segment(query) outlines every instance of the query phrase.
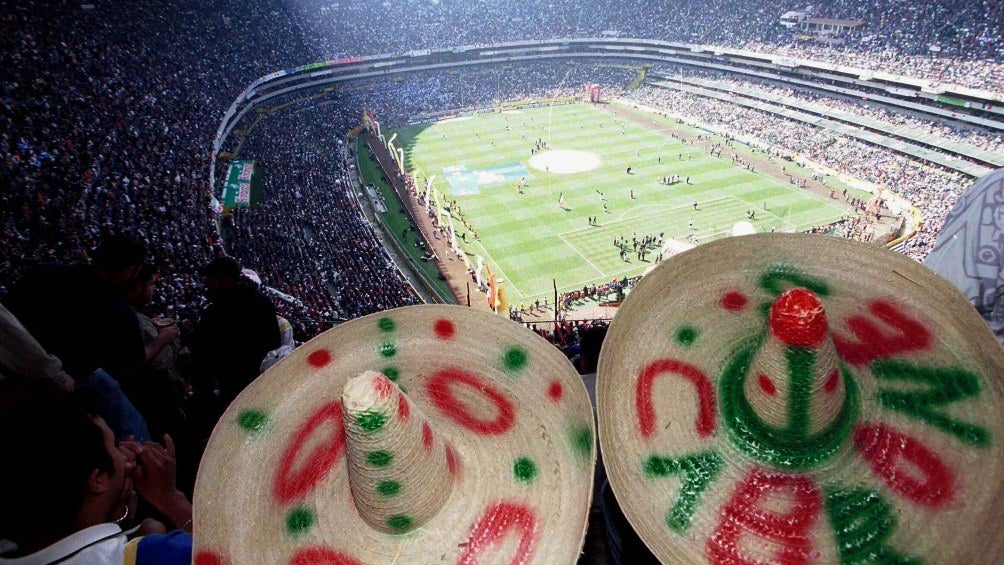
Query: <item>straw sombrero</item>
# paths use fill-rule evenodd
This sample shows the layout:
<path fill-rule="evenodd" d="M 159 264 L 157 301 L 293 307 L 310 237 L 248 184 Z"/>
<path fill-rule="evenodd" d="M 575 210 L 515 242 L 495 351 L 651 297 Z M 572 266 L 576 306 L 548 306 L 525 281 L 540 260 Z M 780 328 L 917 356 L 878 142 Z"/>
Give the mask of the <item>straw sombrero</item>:
<path fill-rule="evenodd" d="M 676 256 L 645 277 L 625 301 L 609 329 L 598 368 L 598 417 L 602 452 L 611 486 L 628 520 L 653 553 L 667 563 L 1004 563 L 1004 539 L 998 533 L 1004 513 L 1004 415 L 1002 397 L 1004 354 L 986 325 L 960 293 L 931 271 L 897 253 L 829 236 L 762 234 L 718 240 Z"/>
<path fill-rule="evenodd" d="M 194 497 L 195 563 L 289 563 L 573 563 L 579 554 L 586 526 L 595 456 L 593 419 L 583 383 L 561 352 L 529 330 L 498 316 L 458 306 L 415 306 L 386 311 L 342 324 L 302 346 L 247 387 L 228 408 L 213 433 L 200 466 Z"/>

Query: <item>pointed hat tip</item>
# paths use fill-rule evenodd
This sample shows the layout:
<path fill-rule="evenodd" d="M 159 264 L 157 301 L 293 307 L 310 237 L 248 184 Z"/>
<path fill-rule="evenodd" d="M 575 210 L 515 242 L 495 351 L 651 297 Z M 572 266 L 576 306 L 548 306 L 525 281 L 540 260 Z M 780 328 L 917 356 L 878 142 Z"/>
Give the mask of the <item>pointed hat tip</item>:
<path fill-rule="evenodd" d="M 822 343 L 829 331 L 824 309 L 818 297 L 813 293 L 803 288 L 792 288 L 778 296 L 771 308 L 769 315 L 769 326 L 772 334 L 783 343 L 792 346 L 813 348 L 818 346 Z"/>

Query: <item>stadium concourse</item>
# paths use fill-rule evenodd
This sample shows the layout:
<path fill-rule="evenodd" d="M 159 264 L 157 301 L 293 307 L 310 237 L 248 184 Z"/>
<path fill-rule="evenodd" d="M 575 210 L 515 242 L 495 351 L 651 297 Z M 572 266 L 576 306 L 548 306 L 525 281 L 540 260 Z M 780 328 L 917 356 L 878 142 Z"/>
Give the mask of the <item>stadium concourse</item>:
<path fill-rule="evenodd" d="M 208 298 L 200 268 L 226 254 L 256 273 L 279 315 L 292 324 L 284 340 L 289 348 L 344 320 L 421 301 L 418 286 L 371 217 L 360 189 L 348 132 L 360 125 L 362 107 L 373 110 L 387 128 L 461 109 L 471 111 L 507 101 L 579 94 L 583 82 L 600 83 L 606 95 L 686 117 L 689 122 L 756 140 L 766 160 L 786 152 L 813 160 L 845 175 L 888 188 L 921 211 L 924 223 L 900 250 L 919 261 L 927 255 L 945 217 L 974 179 L 962 173 L 741 105 L 645 83 L 626 92 L 641 65 L 578 61 L 523 62 L 359 80 L 306 99 L 291 95 L 249 119 L 224 144 L 224 150 L 258 161 L 264 170 L 264 203 L 221 217 L 209 191 L 213 138 L 228 107 L 249 84 L 268 73 L 321 60 L 523 40 L 598 37 L 647 38 L 753 50 L 781 57 L 835 63 L 1001 94 L 1004 77 L 1004 7 L 997 1 L 826 0 L 813 3 L 814 16 L 860 20 L 865 23 L 836 42 L 806 42 L 779 23 L 779 14 L 799 6 L 757 0 L 652 2 L 647 0 L 440 0 L 432 2 L 302 1 L 46 2 L 3 2 L 0 20 L 0 303 L 7 304 L 8 290 L 39 264 L 85 262 L 97 258 L 89 252 L 113 234 L 125 235 L 145 247 L 145 262 L 124 270 L 148 276 L 133 294 L 156 290 L 150 301 L 133 295 L 136 311 L 149 317 L 146 368 L 165 378 L 164 400 L 184 408 L 150 428 L 178 433 L 179 482 L 190 487 L 199 451 L 218 407 L 189 403 L 192 365 L 183 353 L 213 302 Z M 1000 154 L 1001 131 L 905 112 L 889 106 L 802 91 L 709 70 L 694 72 L 667 66 L 653 69 L 775 99 L 785 97 Z M 124 294 L 106 302 L 78 298 L 72 306 L 96 309 L 92 319 L 67 319 L 31 329 L 42 343 L 92 329 L 93 321 L 124 305 Z M 21 383 L 44 379 L 40 364 L 0 369 L 0 409 L 31 387 Z M 581 333 L 602 322 L 567 320 L 534 328 L 572 356 Z M 867 239 L 873 232 L 862 219 L 852 218 L 825 229 L 842 236 Z M 614 297 L 627 280 L 602 288 L 585 288 L 583 295 Z M 91 336 L 98 345 L 116 350 L 111 334 Z M 133 372 L 109 375 L 131 391 Z M 67 375 L 77 383 L 90 382 L 91 372 Z M 539 316 L 553 319 L 553 313 L 533 305 Z M 166 525 L 186 529 L 184 519 Z"/>

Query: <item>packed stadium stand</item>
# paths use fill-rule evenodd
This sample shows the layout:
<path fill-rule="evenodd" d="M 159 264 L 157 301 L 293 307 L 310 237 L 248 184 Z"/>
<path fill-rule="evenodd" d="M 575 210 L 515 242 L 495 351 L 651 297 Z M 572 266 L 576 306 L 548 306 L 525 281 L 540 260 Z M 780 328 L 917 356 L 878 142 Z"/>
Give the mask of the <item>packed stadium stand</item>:
<path fill-rule="evenodd" d="M 181 312 L 196 312 L 200 298 L 194 269 L 222 246 L 206 201 L 209 147 L 224 110 L 251 81 L 270 72 L 317 60 L 552 37 L 635 37 L 749 49 L 795 58 L 834 62 L 961 86 L 998 89 L 1002 83 L 1000 6 L 996 3 L 942 2 L 908 6 L 899 2 L 829 2 L 813 4 L 812 16 L 863 20 L 865 26 L 825 42 L 804 40 L 806 32 L 779 24 L 780 14 L 800 6 L 746 2 L 652 4 L 641 2 L 486 2 L 449 1 L 409 4 L 407 15 L 394 3 L 213 3 L 177 2 L 165 9 L 131 3 L 60 3 L 41 12 L 23 3 L 4 11 L 3 57 L 6 73 L 2 87 L 4 269 L 1 284 L 8 286 L 31 260 L 76 258 L 109 229 L 142 235 L 161 266 L 168 293 L 157 299 Z M 780 132 L 806 127 L 759 111 L 652 86 L 631 95 L 699 116 L 710 124 L 741 116 L 740 127 L 764 139 L 799 139 L 793 150 L 805 152 L 873 182 L 888 184 L 926 210 L 925 231 L 907 246 L 920 258 L 937 220 L 972 179 L 847 138 L 812 129 L 797 138 Z M 563 84 L 576 85 L 581 80 L 536 62 L 502 71 L 464 74 L 461 82 L 446 74 L 411 77 L 405 82 L 352 88 L 344 101 L 331 101 L 342 121 L 331 122 L 332 131 L 347 131 L 364 103 L 401 122 L 425 110 L 478 106 Z M 785 90 L 798 101 L 814 100 L 836 111 L 906 127 L 933 140 L 969 145 L 999 156 L 1001 130 L 983 129 L 867 103 L 842 101 L 819 90 Z M 759 93 L 762 98 L 780 100 L 779 85 L 761 84 L 757 92 L 744 77 L 690 68 L 685 71 L 695 80 L 717 80 L 713 88 Z M 241 241 L 241 214 L 234 218 L 234 253 L 251 265 L 260 265 L 254 242 Z M 265 283 L 295 295 L 304 288 L 266 267 Z M 311 315 L 340 317 L 327 298 Z M 318 284 L 316 268 L 291 275 Z M 263 211 L 244 214 L 250 224 Z M 344 307 L 340 314 L 367 312 Z"/>

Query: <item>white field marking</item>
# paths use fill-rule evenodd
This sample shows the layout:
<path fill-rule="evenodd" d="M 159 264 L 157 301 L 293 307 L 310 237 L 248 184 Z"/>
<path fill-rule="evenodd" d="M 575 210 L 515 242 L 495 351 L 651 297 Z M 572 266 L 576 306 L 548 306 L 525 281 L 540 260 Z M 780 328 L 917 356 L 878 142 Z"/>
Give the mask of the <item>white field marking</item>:
<path fill-rule="evenodd" d="M 819 195 L 807 194 L 806 190 L 796 188 L 790 185 L 790 182 L 783 181 L 779 178 L 768 176 L 760 172 L 753 172 L 752 174 L 756 175 L 799 195 L 803 198 L 809 198 L 815 200 L 821 200 L 826 203 L 829 207 L 833 208 L 843 213 L 847 211 L 847 209 L 842 210 L 836 205 Z"/>
<path fill-rule="evenodd" d="M 567 245 L 571 248 L 591 266 L 598 272 L 600 276 L 604 275 L 604 271 L 600 269 L 594 264 L 583 254 L 573 245 L 569 242 L 560 234 L 557 236 Z"/>
<path fill-rule="evenodd" d="M 681 205 L 670 207 L 664 204 L 648 204 L 635 207 L 622 212 L 619 218 L 614 223 L 624 221 L 626 215 L 646 208 L 667 208 L 667 211 L 688 208 L 693 208 L 693 203 Z M 699 206 L 733 198 L 732 196 L 724 196 L 701 202 L 698 198 L 697 198 Z M 632 216 L 629 219 L 637 218 L 641 216 Z"/>
<path fill-rule="evenodd" d="M 603 165 L 603 159 L 597 154 L 590 151 L 556 149 L 547 151 L 532 156 L 529 161 L 529 166 L 534 169 L 548 173 L 559 174 L 567 174 L 585 172 L 599 168 Z"/>
<path fill-rule="evenodd" d="M 762 212 L 764 211 L 761 206 L 761 208 L 756 208 L 755 202 L 754 204 L 738 196 L 730 195 L 730 198 L 737 200 L 753 208 L 757 212 Z M 785 221 L 785 218 L 774 213 L 770 209 L 766 210 L 767 215 L 783 222 Z"/>
<path fill-rule="evenodd" d="M 720 238 L 715 236 L 727 237 L 731 233 L 729 228 L 727 229 L 701 230 L 694 234 L 704 243 Z M 637 274 L 648 268 L 651 264 L 633 266 L 617 271 L 600 275 L 600 276 L 612 278 L 618 278 L 622 275 Z M 593 284 L 597 277 L 595 277 L 568 284 L 563 284 L 558 287 L 558 292 L 564 292 L 572 289 L 576 289 L 580 288 L 584 285 Z M 816 222 L 807 222 L 785 229 L 795 229 L 799 231 L 819 224 Z M 546 288 L 533 294 L 524 294 L 519 292 L 520 296 L 525 299 L 529 297 L 546 293 L 552 289 Z M 678 237 L 674 238 L 681 241 L 685 240 L 685 232 Z M 575 232 L 563 232 L 567 235 Z M 837 216 L 835 219 L 839 220 L 841 216 Z"/>
<path fill-rule="evenodd" d="M 791 222 L 785 217 L 789 214 L 786 212 L 785 216 L 781 216 L 772 212 L 771 210 L 766 210 L 767 214 L 781 221 L 785 229 L 789 228 L 787 224 Z M 833 204 L 828 202 L 824 202 L 831 210 L 835 210 L 837 214 L 837 218 L 840 219 L 846 211 Z M 748 205 L 758 212 L 763 211 L 762 208 L 756 208 L 756 204 L 747 201 L 737 196 L 731 196 L 731 197 Z M 805 222 L 798 225 L 812 226 L 817 222 Z M 785 210 L 790 209 L 790 205 L 788 205 Z M 817 199 L 809 197 L 813 200 Z"/>
<path fill-rule="evenodd" d="M 731 233 L 730 228 L 706 231 L 708 230 L 702 230 L 694 235 L 700 238 L 703 243 L 715 240 L 720 233 L 723 238 L 727 236 Z M 633 272 L 638 273 L 652 265 L 651 264 L 641 265 L 634 266 L 614 272 L 600 275 L 607 277 L 618 278 L 622 275 L 626 275 Z M 559 292 L 563 292 L 572 289 L 577 289 L 585 285 L 591 284 L 596 278 L 591 278 L 568 284 L 564 284 L 558 287 Z M 803 229 L 816 225 L 816 222 L 807 222 L 791 227 L 800 231 Z M 686 238 L 684 233 L 684 237 L 675 238 L 682 241 Z M 550 289 L 546 289 L 540 292 L 545 292 Z M 569 234 L 575 232 L 563 232 Z"/>

